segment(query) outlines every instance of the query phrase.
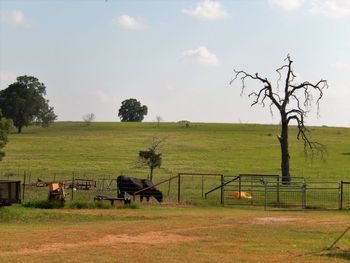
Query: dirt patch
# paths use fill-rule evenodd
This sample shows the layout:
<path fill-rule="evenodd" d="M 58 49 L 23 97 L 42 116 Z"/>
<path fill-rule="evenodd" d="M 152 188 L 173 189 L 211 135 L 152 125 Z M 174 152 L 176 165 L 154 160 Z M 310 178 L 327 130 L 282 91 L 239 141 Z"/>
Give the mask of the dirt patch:
<path fill-rule="evenodd" d="M 255 218 L 253 221 L 254 224 L 264 224 L 279 223 L 292 221 L 296 221 L 300 219 L 299 218 L 287 217 L 261 217 L 259 218 Z"/>
<path fill-rule="evenodd" d="M 130 243 L 151 244 L 174 243 L 183 242 L 187 242 L 197 240 L 200 238 L 188 236 L 184 236 L 177 234 L 157 232 L 149 232 L 139 235 L 133 236 L 125 234 L 123 235 L 108 235 L 98 241 L 102 244 L 119 243 Z"/>
<path fill-rule="evenodd" d="M 107 235 L 95 240 L 84 241 L 80 242 L 72 243 L 54 243 L 43 245 L 37 248 L 24 248 L 18 251 L 8 252 L 0 252 L 0 256 L 7 256 L 23 254 L 42 253 L 42 252 L 55 251 L 78 248 L 83 247 L 94 246 L 92 247 L 101 246 L 111 246 L 115 245 L 132 243 L 137 244 L 148 245 L 152 245 L 168 243 L 190 242 L 201 239 L 199 237 L 191 236 L 185 236 L 174 233 L 158 232 L 148 232 L 137 235 L 130 235 L 126 234 L 114 235 Z"/>

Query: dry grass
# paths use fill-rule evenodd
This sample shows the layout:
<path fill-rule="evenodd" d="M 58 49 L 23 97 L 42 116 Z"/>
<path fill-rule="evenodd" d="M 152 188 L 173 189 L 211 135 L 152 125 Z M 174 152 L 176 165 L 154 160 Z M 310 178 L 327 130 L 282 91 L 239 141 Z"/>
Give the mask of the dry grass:
<path fill-rule="evenodd" d="M 101 210 L 59 210 L 53 212 L 65 214 L 79 214 L 79 216 L 109 216 L 104 220 L 96 220 L 84 221 L 73 224 L 68 222 L 51 222 L 12 224 L 0 224 L 0 262 L 146 262 L 298 262 L 345 262 L 346 257 L 337 257 L 336 253 L 328 254 L 322 252 L 349 223 L 348 214 L 329 212 L 267 212 L 259 210 L 255 210 L 220 208 L 202 209 L 198 208 L 157 208 L 147 207 L 142 209 L 132 210 L 123 209 Z M 345 237 L 339 245 L 349 247 L 349 238 Z"/>

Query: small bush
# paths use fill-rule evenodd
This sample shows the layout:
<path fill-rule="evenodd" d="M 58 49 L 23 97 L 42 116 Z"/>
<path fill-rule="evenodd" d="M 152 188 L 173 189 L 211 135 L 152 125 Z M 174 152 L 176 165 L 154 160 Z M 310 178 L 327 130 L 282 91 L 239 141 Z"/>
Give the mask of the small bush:
<path fill-rule="evenodd" d="M 64 206 L 64 202 L 60 201 L 52 200 L 39 200 L 37 201 L 33 201 L 27 202 L 23 204 L 24 207 L 33 208 L 50 209 L 54 209 L 63 208 Z"/>

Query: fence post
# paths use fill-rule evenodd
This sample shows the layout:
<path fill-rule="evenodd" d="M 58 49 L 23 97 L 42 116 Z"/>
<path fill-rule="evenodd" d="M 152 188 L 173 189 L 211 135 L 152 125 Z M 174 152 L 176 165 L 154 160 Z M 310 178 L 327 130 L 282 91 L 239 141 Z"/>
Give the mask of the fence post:
<path fill-rule="evenodd" d="M 26 171 L 24 171 L 23 188 L 22 197 L 22 201 L 26 200 L 25 199 L 25 192 L 26 178 Z"/>
<path fill-rule="evenodd" d="M 72 184 L 71 188 L 72 186 L 71 195 L 71 200 L 73 200 L 74 196 L 74 179 L 75 181 L 74 177 L 74 173 L 73 171 L 72 180 Z"/>
<path fill-rule="evenodd" d="M 168 195 L 167 193 L 168 197 L 169 198 L 170 198 L 170 194 L 171 184 L 171 180 L 169 180 L 168 185 Z M 173 176 L 171 175 L 168 177 L 170 178 Z"/>
<path fill-rule="evenodd" d="M 181 176 L 182 175 L 178 174 L 178 203 L 180 203 L 181 188 Z"/>
<path fill-rule="evenodd" d="M 280 184 L 279 175 L 277 178 L 277 206 L 279 209 L 280 205 Z"/>
<path fill-rule="evenodd" d="M 201 190 L 202 200 L 204 196 L 204 176 L 201 176 L 202 180 L 201 181 Z"/>
<path fill-rule="evenodd" d="M 264 209 L 266 212 L 267 208 L 267 184 L 268 183 L 264 182 L 265 192 L 265 200 Z"/>
<path fill-rule="evenodd" d="M 241 175 L 239 178 L 239 201 L 241 198 Z"/>
<path fill-rule="evenodd" d="M 221 205 L 224 205 L 224 177 L 225 176 L 221 175 Z"/>
<path fill-rule="evenodd" d="M 339 199 L 339 210 L 342 210 L 343 206 L 343 181 L 340 182 L 339 196 L 340 194 Z"/>
<path fill-rule="evenodd" d="M 301 206 L 302 204 L 302 209 L 305 209 L 306 207 L 306 185 L 305 182 L 302 186 L 302 202 Z"/>
<path fill-rule="evenodd" d="M 250 181 L 251 181 L 251 187 L 250 192 L 251 190 L 251 195 L 254 196 L 254 191 L 253 193 L 254 189 L 254 186 L 252 178 Z M 253 198 L 251 198 L 250 200 L 250 204 L 252 207 L 253 203 Z"/>

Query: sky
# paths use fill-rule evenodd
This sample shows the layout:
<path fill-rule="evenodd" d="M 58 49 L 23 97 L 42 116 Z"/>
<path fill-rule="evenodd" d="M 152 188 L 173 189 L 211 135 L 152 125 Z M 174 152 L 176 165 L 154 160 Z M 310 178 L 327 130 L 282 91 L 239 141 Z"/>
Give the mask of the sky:
<path fill-rule="evenodd" d="M 80 121 L 85 114 L 94 113 L 97 121 L 119 121 L 118 111 L 122 101 L 134 97 L 149 108 L 145 121 L 156 121 L 156 115 L 169 122 L 184 120 L 195 122 L 249 123 L 276 124 L 280 122 L 278 114 L 271 115 L 269 108 L 258 105 L 251 107 L 252 100 L 246 95 L 260 87 L 258 82 L 247 82 L 247 90 L 241 96 L 241 86 L 239 81 L 229 84 L 234 75 L 234 70 L 244 70 L 253 74 L 257 73 L 276 83 L 278 76 L 275 70 L 285 63 L 284 59 L 290 54 L 298 80 L 316 83 L 321 79 L 327 79 L 329 87 L 324 93 L 318 114 L 316 107 L 312 108 L 306 119 L 306 125 L 320 125 L 350 127 L 350 0 L 196 0 L 145 0 L 141 1 L 125 0 L 46 0 L 0 0 L 0 89 L 4 89 L 15 80 L 17 76 L 30 75 L 37 77 L 47 88 L 47 98 L 55 109 L 59 121 Z"/>

